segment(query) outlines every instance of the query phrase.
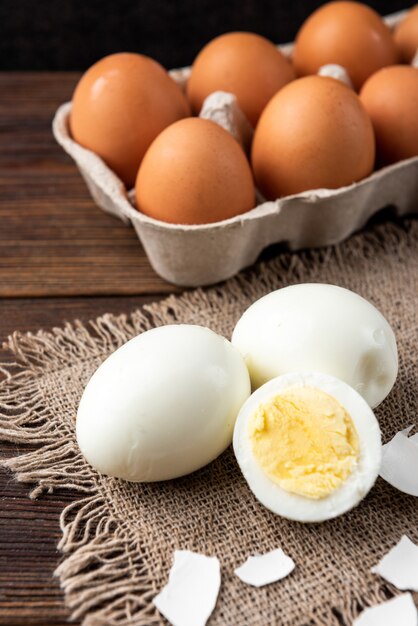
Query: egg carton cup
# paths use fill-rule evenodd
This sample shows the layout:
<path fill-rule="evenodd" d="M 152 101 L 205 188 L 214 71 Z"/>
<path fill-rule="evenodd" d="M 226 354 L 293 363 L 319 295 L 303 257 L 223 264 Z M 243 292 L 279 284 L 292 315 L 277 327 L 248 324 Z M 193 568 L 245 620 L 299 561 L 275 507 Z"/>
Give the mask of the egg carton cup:
<path fill-rule="evenodd" d="M 128 192 L 120 179 L 95 153 L 82 147 L 71 138 L 69 127 L 71 103 L 65 103 L 58 108 L 53 123 L 53 132 L 57 141 L 76 163 L 96 204 L 105 211 L 133 226 L 154 270 L 167 281 L 182 286 L 204 286 L 225 280 L 254 263 L 264 248 L 272 244 L 281 243 L 293 251 L 308 248 L 315 248 L 339 243 L 363 227 L 374 214 L 389 206 L 400 216 L 418 212 L 418 156 L 378 170 L 362 181 L 335 190 L 319 189 L 266 202 L 258 195 L 258 206 L 246 213 L 220 222 L 200 225 L 179 225 L 162 222 L 144 215 L 135 208 L 133 191 Z M 232 95 L 217 91 L 205 100 L 200 116 L 215 121 L 229 131 L 248 150 L 252 130 Z M 190 73 L 190 67 L 169 72 L 183 90 Z M 403 12 L 386 17 L 386 22 L 393 27 L 404 16 Z M 292 43 L 279 48 L 287 55 L 291 55 Z"/>

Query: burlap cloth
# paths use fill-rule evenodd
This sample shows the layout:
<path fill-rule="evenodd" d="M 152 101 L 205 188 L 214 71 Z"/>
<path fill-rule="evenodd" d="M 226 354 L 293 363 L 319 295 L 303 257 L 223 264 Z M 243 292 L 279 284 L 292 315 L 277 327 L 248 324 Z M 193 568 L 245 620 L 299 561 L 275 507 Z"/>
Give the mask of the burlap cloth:
<path fill-rule="evenodd" d="M 364 606 L 376 603 L 397 592 L 369 571 L 371 566 L 406 533 L 418 542 L 418 499 L 401 494 L 380 479 L 368 497 L 353 512 L 320 525 L 301 525 L 274 516 L 254 499 L 239 471 L 231 450 L 202 470 L 182 479 L 158 484 L 138 485 L 103 477 L 90 468 L 79 453 L 74 434 L 74 420 L 80 395 L 91 374 L 108 354 L 134 335 L 154 326 L 180 322 L 205 325 L 229 337 L 237 319 L 252 301 L 275 288 L 298 282 L 330 282 L 352 289 L 372 301 L 386 316 L 396 332 L 400 354 L 399 378 L 393 391 L 377 411 L 385 441 L 398 430 L 418 420 L 417 321 L 418 289 L 418 221 L 379 225 L 337 247 L 279 257 L 222 285 L 205 291 L 197 290 L 140 309 L 128 317 L 105 315 L 85 326 L 78 322 L 34 335 L 14 334 L 7 343 L 16 356 L 16 364 L 3 370 L 6 377 L 0 385 L 0 437 L 21 444 L 35 444 L 38 449 L 5 462 L 23 482 L 37 483 L 31 496 L 36 497 L 46 490 L 66 488 L 78 491 L 77 497 L 61 514 L 62 539 L 58 545 L 64 556 L 57 570 L 72 615 L 87 625 L 156 625 L 164 622 L 150 601 L 165 583 L 176 547 L 217 555 L 222 562 L 222 587 L 211 624 L 230 626 L 255 625 L 309 626 L 350 624 Z M 258 589 L 243 584 L 232 572 L 248 555 L 280 547 L 296 561 L 296 570 L 283 581 Z"/>

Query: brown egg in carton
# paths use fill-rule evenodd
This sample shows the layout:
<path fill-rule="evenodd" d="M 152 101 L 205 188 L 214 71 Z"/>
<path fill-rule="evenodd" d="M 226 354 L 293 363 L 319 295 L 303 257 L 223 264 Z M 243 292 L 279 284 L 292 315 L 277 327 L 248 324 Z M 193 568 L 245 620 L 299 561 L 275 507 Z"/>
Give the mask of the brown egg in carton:
<path fill-rule="evenodd" d="M 319 189 L 281 198 L 274 201 L 265 201 L 257 195 L 258 206 L 248 212 L 220 222 L 200 225 L 175 225 L 155 220 L 136 210 L 133 191 L 127 192 L 125 186 L 112 170 L 93 152 L 82 147 L 72 139 L 69 130 L 70 102 L 59 106 L 53 122 L 53 132 L 57 141 L 76 163 L 96 204 L 105 211 L 133 225 L 154 270 L 167 281 L 182 286 L 204 286 L 225 280 L 254 263 L 264 248 L 275 243 L 284 243 L 292 251 L 308 248 L 315 248 L 340 242 L 363 227 L 372 216 L 385 207 L 392 206 L 399 216 L 418 212 L 417 198 L 418 190 L 418 157 L 402 161 L 379 170 L 357 183 L 337 189 Z M 207 97 L 199 116 L 215 121 L 231 133 L 246 148 L 250 146 L 252 129 L 237 104 L 235 96 L 222 92 L 217 92 Z M 169 72 L 173 79 L 184 89 L 190 72 L 190 67 Z M 335 65 L 319 71 L 345 81 L 347 77 L 343 69 Z M 401 20 L 405 11 L 384 18 L 387 24 L 392 28 Z M 292 43 L 278 47 L 287 55 L 291 55 Z"/>

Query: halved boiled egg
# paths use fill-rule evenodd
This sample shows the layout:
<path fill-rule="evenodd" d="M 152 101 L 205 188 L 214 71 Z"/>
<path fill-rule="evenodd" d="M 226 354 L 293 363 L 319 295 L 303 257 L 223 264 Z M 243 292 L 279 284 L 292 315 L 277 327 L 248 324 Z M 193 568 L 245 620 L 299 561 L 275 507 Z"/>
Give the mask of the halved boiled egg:
<path fill-rule="evenodd" d="M 382 452 L 380 427 L 372 410 L 360 394 L 344 382 L 330 375 L 315 373 L 289 373 L 273 379 L 257 389 L 242 406 L 235 425 L 233 440 L 234 451 L 241 470 L 252 492 L 263 505 L 275 513 L 292 520 L 304 522 L 319 522 L 339 516 L 358 504 L 370 490 L 378 476 Z"/>

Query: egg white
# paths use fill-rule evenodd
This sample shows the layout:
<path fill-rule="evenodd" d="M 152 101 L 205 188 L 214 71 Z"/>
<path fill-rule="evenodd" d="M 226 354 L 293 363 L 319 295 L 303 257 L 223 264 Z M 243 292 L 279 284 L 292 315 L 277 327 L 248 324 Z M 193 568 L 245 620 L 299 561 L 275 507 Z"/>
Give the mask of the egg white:
<path fill-rule="evenodd" d="M 253 303 L 244 313 L 236 325 L 231 341 L 243 355 L 250 373 L 253 389 L 276 377 L 289 372 L 314 371 L 335 376 L 352 386 L 364 397 L 371 407 L 376 407 L 390 391 L 396 379 L 398 368 L 398 359 L 395 335 L 387 320 L 372 304 L 354 292 L 334 285 L 310 283 L 289 286 L 272 292 Z"/>
<path fill-rule="evenodd" d="M 96 371 L 85 388 L 77 414 L 76 429 L 78 444 L 87 461 L 102 473 L 132 481 L 149 482 L 170 479 L 190 473 L 212 461 L 230 445 L 235 421 L 240 408 L 251 392 L 249 375 L 242 356 L 225 338 L 204 327 L 192 325 L 167 325 L 145 332 L 126 343 L 112 354 Z"/>
<path fill-rule="evenodd" d="M 241 470 L 253 494 L 263 505 L 274 513 L 291 520 L 303 522 L 319 522 L 339 516 L 355 506 L 362 500 L 372 487 L 378 475 L 382 456 L 381 433 L 376 417 L 367 403 L 358 392 L 342 381 L 332 376 L 319 373 L 289 373 L 269 381 L 254 392 L 241 408 L 234 429 L 233 442 L 234 452 Z M 319 389 L 333 397 L 340 403 L 350 416 L 357 432 L 359 443 L 359 458 L 352 472 L 342 485 L 326 497 L 319 499 L 312 499 L 285 491 L 265 474 L 254 456 L 249 435 L 249 421 L 261 404 L 265 404 L 287 388 L 309 386 Z"/>

